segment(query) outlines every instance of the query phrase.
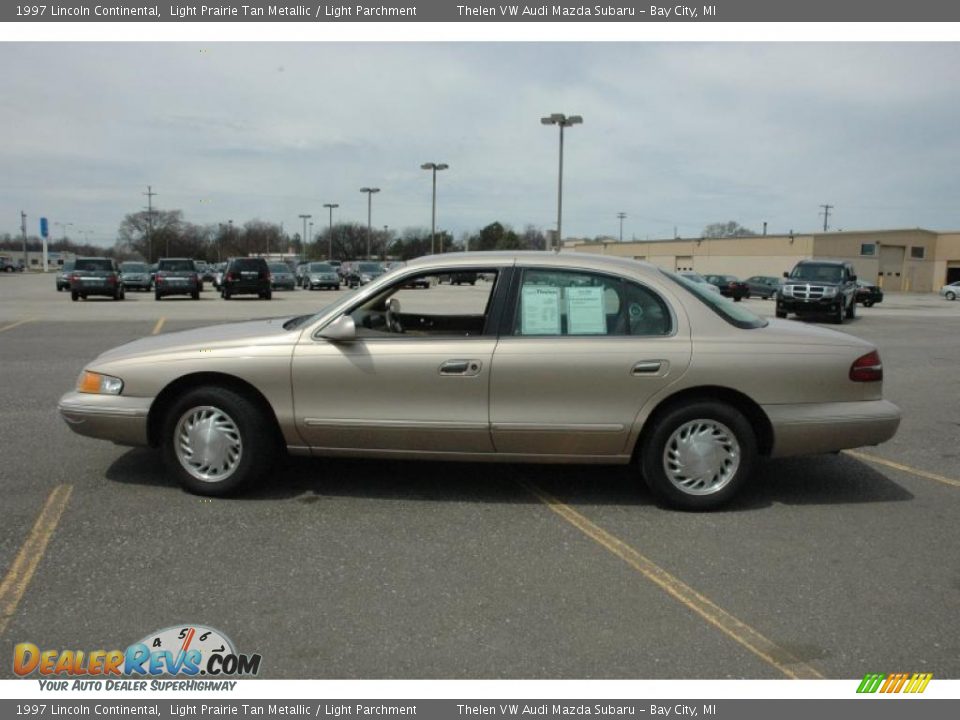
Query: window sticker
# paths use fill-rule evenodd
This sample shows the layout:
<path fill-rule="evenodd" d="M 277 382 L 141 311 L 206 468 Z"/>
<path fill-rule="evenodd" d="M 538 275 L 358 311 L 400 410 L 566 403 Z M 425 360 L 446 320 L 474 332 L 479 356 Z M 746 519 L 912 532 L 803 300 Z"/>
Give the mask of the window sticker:
<path fill-rule="evenodd" d="M 567 314 L 568 334 L 573 335 L 600 334 L 606 334 L 606 318 L 604 310 L 604 287 L 571 287 L 566 290 L 567 302 Z"/>
<path fill-rule="evenodd" d="M 561 330 L 560 317 L 560 289 L 555 287 L 533 286 L 524 285 L 521 291 L 521 335 L 559 335 Z"/>

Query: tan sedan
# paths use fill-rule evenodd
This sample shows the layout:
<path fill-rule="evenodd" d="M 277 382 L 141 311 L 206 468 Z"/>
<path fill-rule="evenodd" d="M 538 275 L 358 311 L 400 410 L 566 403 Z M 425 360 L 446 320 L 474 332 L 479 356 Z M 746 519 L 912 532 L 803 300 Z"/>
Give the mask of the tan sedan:
<path fill-rule="evenodd" d="M 730 499 L 752 475 L 757 457 L 823 453 L 884 442 L 895 434 L 901 416 L 898 407 L 882 399 L 882 366 L 875 346 L 845 333 L 778 320 L 768 321 L 680 276 L 641 262 L 581 254 L 519 253 L 460 253 L 420 259 L 396 269 L 312 316 L 245 322 L 145 338 L 104 353 L 83 370 L 76 389 L 61 398 L 58 409 L 74 432 L 123 444 L 157 447 L 180 482 L 191 492 L 221 496 L 268 474 L 279 451 L 301 455 L 556 463 L 634 464 L 653 492 L 669 506 L 708 510 Z M 476 285 L 440 285 L 437 279 L 460 272 L 477 273 Z"/>

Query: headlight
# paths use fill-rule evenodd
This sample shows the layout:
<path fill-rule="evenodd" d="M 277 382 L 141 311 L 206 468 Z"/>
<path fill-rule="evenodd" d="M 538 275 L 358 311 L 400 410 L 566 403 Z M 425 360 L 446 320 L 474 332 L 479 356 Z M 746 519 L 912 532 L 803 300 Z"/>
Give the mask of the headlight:
<path fill-rule="evenodd" d="M 793 297 L 793 285 L 785 285 L 780 288 L 781 292 L 784 297 Z"/>
<path fill-rule="evenodd" d="M 361 276 L 361 280 L 365 282 L 369 282 L 371 280 L 371 276 L 366 274 L 362 274 Z"/>
<path fill-rule="evenodd" d="M 82 393 L 100 394 L 119 395 L 123 388 L 123 381 L 118 378 L 89 371 L 84 371 L 80 376 L 77 383 L 77 390 Z"/>
<path fill-rule="evenodd" d="M 838 288 L 834 286 L 828 286 L 824 288 L 823 297 L 833 297 L 837 295 Z"/>

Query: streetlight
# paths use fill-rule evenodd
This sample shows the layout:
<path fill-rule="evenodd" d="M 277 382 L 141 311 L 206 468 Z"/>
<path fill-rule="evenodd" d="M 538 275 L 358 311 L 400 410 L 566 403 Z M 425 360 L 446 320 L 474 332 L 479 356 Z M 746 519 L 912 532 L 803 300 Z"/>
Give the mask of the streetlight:
<path fill-rule="evenodd" d="M 329 209 L 329 215 L 328 238 L 329 244 L 328 257 L 328 261 L 333 259 L 333 253 L 332 242 L 333 238 L 332 231 L 332 212 L 334 208 L 338 208 L 340 204 L 332 203 L 326 203 L 322 206 Z"/>
<path fill-rule="evenodd" d="M 306 251 L 307 220 L 313 217 L 309 214 L 300 214 L 299 216 L 303 221 L 303 233 L 301 245 L 301 251 L 302 253 Z"/>
<path fill-rule="evenodd" d="M 567 116 L 561 113 L 554 113 L 549 116 L 541 118 L 541 123 L 545 125 L 558 125 L 560 130 L 559 137 L 559 162 L 558 185 L 558 197 L 556 250 L 559 251 L 562 240 L 562 191 L 563 169 L 563 150 L 564 128 L 583 123 L 583 119 L 580 115 Z"/>
<path fill-rule="evenodd" d="M 364 187 L 360 189 L 360 191 L 368 194 L 368 223 L 366 259 L 370 259 L 371 249 L 371 230 L 372 194 L 379 192 L 379 188 Z"/>
<path fill-rule="evenodd" d="M 622 244 L 623 240 L 623 220 L 628 216 L 623 212 L 619 212 L 617 215 L 620 221 L 620 231 L 619 240 Z"/>
<path fill-rule="evenodd" d="M 437 163 L 429 162 L 421 165 L 421 169 L 432 171 L 432 182 L 433 186 L 432 197 L 432 214 L 431 237 L 431 254 L 435 253 L 435 243 L 436 239 L 435 235 L 436 215 L 436 177 L 437 171 L 441 171 L 449 168 L 449 165 L 445 163 Z"/>
<path fill-rule="evenodd" d="M 312 220 L 309 223 L 309 234 L 310 242 L 312 243 L 314 237 L 314 233 L 313 228 L 314 224 Z"/>

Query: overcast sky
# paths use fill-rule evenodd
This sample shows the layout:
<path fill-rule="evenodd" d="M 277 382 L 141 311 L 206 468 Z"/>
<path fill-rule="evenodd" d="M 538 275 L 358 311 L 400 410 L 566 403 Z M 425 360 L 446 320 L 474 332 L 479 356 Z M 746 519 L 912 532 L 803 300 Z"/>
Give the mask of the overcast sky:
<path fill-rule="evenodd" d="M 817 230 L 821 203 L 833 204 L 831 227 L 850 230 L 913 227 L 960 230 L 960 94 L 956 80 L 960 51 L 958 44 L 694 43 L 95 43 L 0 43 L 0 138 L 0 232 L 19 234 L 20 210 L 28 213 L 28 232 L 36 235 L 39 216 L 66 224 L 69 237 L 111 244 L 123 215 L 145 208 L 148 184 L 159 209 L 179 209 L 195 224 L 258 219 L 282 223 L 289 233 L 302 229 L 299 213 L 311 213 L 318 228 L 328 223 L 324 202 L 340 203 L 333 220 L 366 223 L 365 185 L 382 188 L 373 200 L 373 225 L 397 230 L 430 225 L 431 174 L 419 168 L 426 161 L 447 162 L 451 168 L 438 174 L 438 227 L 459 235 L 498 219 L 521 231 L 528 223 L 546 230 L 556 225 L 558 129 L 540 125 L 540 117 L 555 112 L 583 115 L 584 123 L 565 133 L 564 236 L 618 235 L 617 212 L 625 212 L 624 239 L 696 236 L 710 222 L 735 220 L 759 232 L 767 220 L 770 233 Z"/>

